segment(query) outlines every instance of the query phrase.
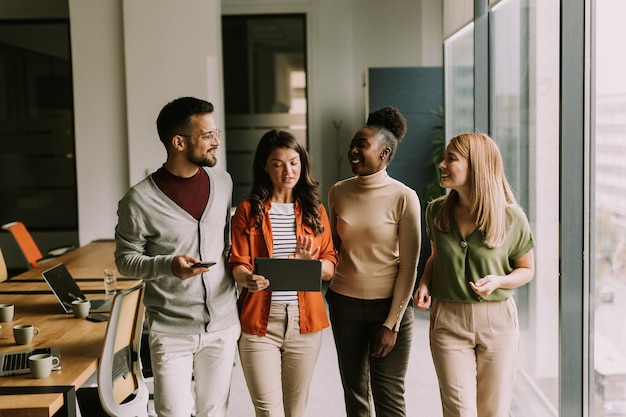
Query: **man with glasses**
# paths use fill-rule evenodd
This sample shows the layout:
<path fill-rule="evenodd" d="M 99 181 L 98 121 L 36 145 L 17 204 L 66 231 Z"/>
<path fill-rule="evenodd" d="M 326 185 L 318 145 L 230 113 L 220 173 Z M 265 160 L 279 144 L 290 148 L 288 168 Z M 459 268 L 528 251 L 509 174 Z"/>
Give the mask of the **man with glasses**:
<path fill-rule="evenodd" d="M 123 275 L 142 278 L 147 283 L 144 301 L 147 311 L 150 353 L 154 378 L 154 396 L 155 410 L 159 416 L 226 416 L 231 379 L 240 329 L 236 304 L 236 286 L 225 261 L 230 247 L 230 211 L 232 180 L 226 171 L 215 168 L 220 133 L 213 116 L 213 104 L 191 97 L 182 97 L 165 105 L 157 118 L 157 131 L 167 153 L 167 159 L 163 166 L 129 190 L 118 204 L 118 223 L 115 231 L 116 245 L 115 258 L 118 269 Z M 197 265 L 201 262 L 216 263 L 211 266 Z"/>

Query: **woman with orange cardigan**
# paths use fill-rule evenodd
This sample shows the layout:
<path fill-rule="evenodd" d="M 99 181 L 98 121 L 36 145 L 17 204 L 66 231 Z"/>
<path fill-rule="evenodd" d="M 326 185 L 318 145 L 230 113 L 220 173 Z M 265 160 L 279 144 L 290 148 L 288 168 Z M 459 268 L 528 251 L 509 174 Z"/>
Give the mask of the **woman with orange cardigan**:
<path fill-rule="evenodd" d="M 235 279 L 243 289 L 239 299 L 240 317 L 242 333 L 239 343 L 239 352 L 243 371 L 257 416 L 277 416 L 298 417 L 304 415 L 314 368 L 321 348 L 322 330 L 330 325 L 321 292 L 281 291 L 264 291 L 270 284 L 264 276 L 254 273 L 254 259 L 258 257 L 309 259 L 320 259 L 322 263 L 322 279 L 329 280 L 333 276 L 337 259 L 333 245 L 328 217 L 319 197 L 317 182 L 311 177 L 309 159 L 306 151 L 290 132 L 271 130 L 263 136 L 257 147 L 253 164 L 253 184 L 250 196 L 238 205 L 232 223 L 232 243 L 230 261 Z"/>

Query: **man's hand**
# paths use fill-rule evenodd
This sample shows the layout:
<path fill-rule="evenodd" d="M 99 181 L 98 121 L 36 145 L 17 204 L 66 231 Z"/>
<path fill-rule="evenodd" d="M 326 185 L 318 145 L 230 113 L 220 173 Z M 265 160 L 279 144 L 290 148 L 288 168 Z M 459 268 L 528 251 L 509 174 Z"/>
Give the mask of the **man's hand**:
<path fill-rule="evenodd" d="M 192 267 L 191 265 L 195 263 L 200 262 L 200 260 L 194 257 L 184 254 L 186 255 L 177 255 L 172 259 L 171 268 L 173 274 L 182 280 L 184 280 L 200 275 L 201 273 L 209 271 L 211 267 Z"/>

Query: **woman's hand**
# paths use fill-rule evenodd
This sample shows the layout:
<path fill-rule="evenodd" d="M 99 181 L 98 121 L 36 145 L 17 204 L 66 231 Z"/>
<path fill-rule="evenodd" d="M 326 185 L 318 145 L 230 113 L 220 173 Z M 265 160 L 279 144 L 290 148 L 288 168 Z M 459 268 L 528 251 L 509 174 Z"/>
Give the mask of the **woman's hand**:
<path fill-rule="evenodd" d="M 246 278 L 245 286 L 248 290 L 252 292 L 261 291 L 268 287 L 270 283 L 264 276 L 252 273 L 250 273 Z"/>
<path fill-rule="evenodd" d="M 533 278 L 534 272 L 534 255 L 532 250 L 513 261 L 513 271 L 507 275 L 502 276 L 496 275 L 488 275 L 479 279 L 475 282 L 470 282 L 469 284 L 472 290 L 478 295 L 484 298 L 488 296 L 498 288 L 511 289 L 517 288 L 529 282 Z"/>
<path fill-rule="evenodd" d="M 320 251 L 320 246 L 314 247 L 314 238 L 309 236 L 298 236 L 297 239 L 296 250 L 294 254 L 289 257 L 292 259 L 316 259 Z"/>
<path fill-rule="evenodd" d="M 414 294 L 413 299 L 416 307 L 423 310 L 430 308 L 432 299 L 427 285 L 423 284 L 420 280 L 420 283 L 417 289 Z"/>
<path fill-rule="evenodd" d="M 395 346 L 397 339 L 397 333 L 394 331 L 382 325 L 375 337 L 374 344 L 371 354 L 372 357 L 378 358 L 382 358 L 389 354 Z"/>
<path fill-rule="evenodd" d="M 233 269 L 233 276 L 235 280 L 240 286 L 245 288 L 252 292 L 261 291 L 268 287 L 270 283 L 264 276 L 255 274 L 251 271 L 244 265 L 236 265 Z"/>
<path fill-rule="evenodd" d="M 487 297 L 497 289 L 500 288 L 500 284 L 502 280 L 501 276 L 492 275 L 488 275 L 480 279 L 475 282 L 469 282 L 471 289 L 478 295 L 484 298 Z"/>

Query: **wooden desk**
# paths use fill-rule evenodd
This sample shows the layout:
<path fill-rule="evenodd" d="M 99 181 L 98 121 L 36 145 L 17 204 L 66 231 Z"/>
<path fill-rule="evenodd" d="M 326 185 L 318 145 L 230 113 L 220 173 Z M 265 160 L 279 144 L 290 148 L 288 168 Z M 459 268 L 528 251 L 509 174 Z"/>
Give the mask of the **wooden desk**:
<path fill-rule="evenodd" d="M 113 253 L 115 248 L 115 243 L 111 241 L 95 241 L 44 263 L 41 267 L 29 270 L 4 282 L 0 286 L 0 294 L 14 293 L 21 294 L 27 294 L 40 293 L 51 294 L 51 290 L 42 277 L 42 272 L 60 263 L 64 263 L 85 294 L 90 298 L 90 294 L 100 294 L 96 298 L 101 298 L 104 291 L 103 281 L 105 268 L 115 269 Z M 118 275 L 118 288 L 125 288 L 129 286 L 127 281 L 137 282 L 136 278 L 130 278 Z"/>
<path fill-rule="evenodd" d="M 73 277 L 77 279 L 104 278 L 104 274 L 103 270 L 106 268 L 115 268 L 114 254 L 115 246 L 115 241 L 95 241 L 75 249 L 61 256 L 43 263 L 41 267 L 29 270 L 15 277 L 10 278 L 9 282 L 16 280 L 30 280 L 34 279 L 43 281 L 42 272 L 50 268 L 59 263 L 64 263 Z"/>
<path fill-rule="evenodd" d="M 0 417 L 7 416 L 16 417 L 51 416 L 65 405 L 70 415 L 75 407 L 75 390 L 82 386 L 97 369 L 98 359 L 101 353 L 107 323 L 97 323 L 75 318 L 71 315 L 63 313 L 56 297 L 51 293 L 41 293 L 47 286 L 41 275 L 42 271 L 54 265 L 54 262 L 47 267 L 30 270 L 0 285 L 0 303 L 11 303 L 15 305 L 15 313 L 12 322 L 0 323 L 0 351 L 17 351 L 29 348 L 59 346 L 61 353 L 61 370 L 53 371 L 50 377 L 42 379 L 33 379 L 30 374 L 5 377 L 0 377 L 0 394 L 11 394 L 25 387 L 56 391 L 44 394 L 29 395 L 0 395 Z M 79 280 L 87 278 L 103 278 L 103 268 L 114 267 L 113 254 L 114 242 L 94 242 L 64 255 L 56 260 L 65 264 L 84 289 L 94 285 L 94 291 L 103 292 L 103 285 L 101 280 Z M 40 329 L 40 334 L 34 337 L 31 345 L 15 345 L 11 327 L 17 324 L 32 324 Z M 118 280 L 118 288 L 126 288 L 138 283 L 138 280 Z M 9 291 L 10 288 L 31 292 L 21 294 L 16 291 Z"/>

